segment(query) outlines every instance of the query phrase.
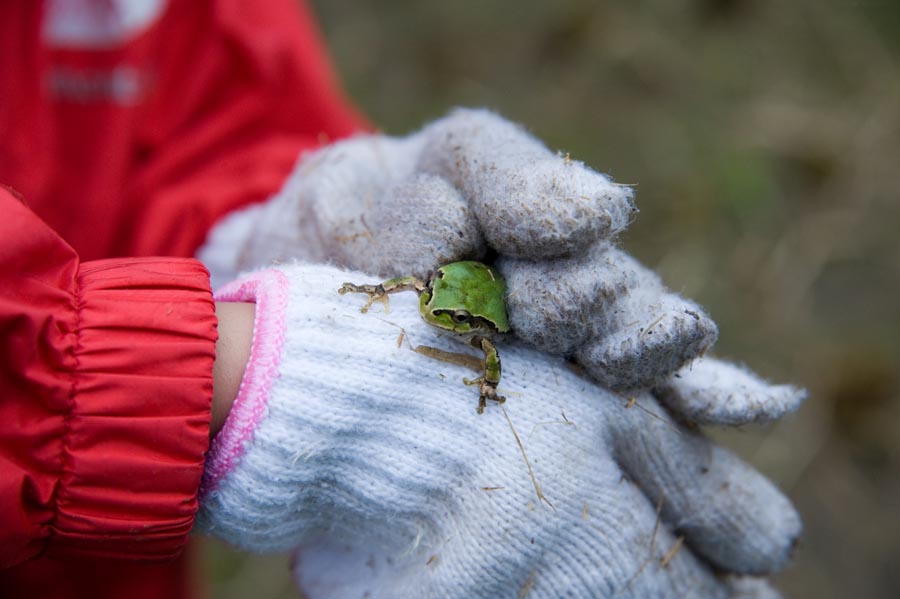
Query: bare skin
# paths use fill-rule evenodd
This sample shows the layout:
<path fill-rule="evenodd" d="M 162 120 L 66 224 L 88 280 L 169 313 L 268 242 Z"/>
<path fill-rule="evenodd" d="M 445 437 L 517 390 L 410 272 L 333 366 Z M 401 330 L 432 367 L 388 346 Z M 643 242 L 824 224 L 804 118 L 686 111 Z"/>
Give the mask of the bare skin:
<path fill-rule="evenodd" d="M 218 319 L 218 339 L 216 343 L 216 356 L 213 368 L 213 376 L 214 382 L 212 404 L 212 413 L 210 425 L 210 439 L 217 434 L 226 420 L 238 392 L 249 357 L 253 333 L 255 314 L 255 303 L 216 302 L 216 315 Z"/>

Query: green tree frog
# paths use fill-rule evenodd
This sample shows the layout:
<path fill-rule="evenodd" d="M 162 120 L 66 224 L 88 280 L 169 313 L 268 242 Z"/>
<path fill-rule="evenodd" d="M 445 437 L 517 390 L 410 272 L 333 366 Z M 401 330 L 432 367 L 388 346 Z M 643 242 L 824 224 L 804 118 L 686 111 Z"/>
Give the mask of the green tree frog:
<path fill-rule="evenodd" d="M 471 345 L 484 353 L 483 374 L 473 381 L 466 381 L 480 386 L 478 413 L 482 414 L 488 399 L 502 404 L 506 399 L 496 392 L 501 376 L 501 364 L 499 354 L 491 339 L 497 334 L 506 333 L 509 329 L 505 298 L 506 285 L 504 279 L 491 267 L 476 261 L 460 261 L 441 266 L 426 282 L 412 276 L 389 279 L 379 284 L 359 285 L 344 283 L 339 290 L 340 295 L 352 292 L 365 293 L 370 298 L 361 311 L 366 312 L 374 302 L 385 298 L 388 294 L 406 291 L 415 291 L 419 296 L 419 311 L 424 320 L 434 326 L 460 335 Z"/>

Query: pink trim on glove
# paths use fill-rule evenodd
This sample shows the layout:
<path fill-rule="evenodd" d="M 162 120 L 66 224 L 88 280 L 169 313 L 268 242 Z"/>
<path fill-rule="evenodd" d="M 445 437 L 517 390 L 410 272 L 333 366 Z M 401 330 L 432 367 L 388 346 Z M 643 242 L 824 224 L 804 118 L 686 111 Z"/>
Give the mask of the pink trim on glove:
<path fill-rule="evenodd" d="M 253 338 L 248 362 L 235 400 L 223 427 L 211 442 L 200 492 L 201 499 L 208 493 L 214 492 L 220 481 L 237 465 L 247 443 L 251 438 L 265 412 L 270 390 L 277 376 L 285 335 L 285 316 L 288 300 L 289 281 L 282 272 L 275 270 L 266 270 L 253 273 L 244 278 L 227 284 L 215 293 L 215 300 L 227 302 L 252 302 L 256 304 Z"/>

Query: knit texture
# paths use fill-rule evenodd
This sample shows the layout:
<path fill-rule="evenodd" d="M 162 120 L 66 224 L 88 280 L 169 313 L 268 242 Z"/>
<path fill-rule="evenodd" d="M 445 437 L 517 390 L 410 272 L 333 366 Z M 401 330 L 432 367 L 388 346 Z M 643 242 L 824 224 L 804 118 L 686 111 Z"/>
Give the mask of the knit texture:
<path fill-rule="evenodd" d="M 626 229 L 636 211 L 631 188 L 615 184 L 610 178 L 587 167 L 582 163 L 552 152 L 522 127 L 500 118 L 489 111 L 458 109 L 423 129 L 424 145 L 419 164 L 423 171 L 444 177 L 457 187 L 475 210 L 489 245 L 506 256 L 536 259 L 567 255 L 584 249 L 599 239 L 607 239 Z"/>
<path fill-rule="evenodd" d="M 783 566 L 801 525 L 789 502 L 768 482 L 727 451 L 712 448 L 704 438 L 679 428 L 650 394 L 640 393 L 634 404 L 579 377 L 564 362 L 516 343 L 500 343 L 504 369 L 499 391 L 509 398 L 503 408 L 491 403 L 483 415 L 476 414 L 477 389 L 461 383 L 474 372 L 411 351 L 410 343 L 459 352 L 470 351 L 451 335 L 442 334 L 422 321 L 414 293 L 391 296 L 389 314 L 376 304 L 368 314 L 359 313 L 365 297 L 336 294 L 341 282 L 371 282 L 368 276 L 325 267 L 296 265 L 278 269 L 286 281 L 283 350 L 259 421 L 230 415 L 222 432 L 242 441 L 238 459 L 224 465 L 222 451 L 210 453 L 206 494 L 197 521 L 197 527 L 252 551 L 297 549 L 294 568 L 298 583 L 311 597 L 468 598 L 516 597 L 526 590 L 529 597 L 730 597 L 732 588 L 705 565 L 709 561 L 728 571 L 764 573 Z M 281 292 L 277 286 L 253 282 L 272 276 L 256 273 L 236 287 L 251 291 L 234 297 L 257 300 L 258 321 L 280 321 L 265 312 L 281 305 L 263 294 Z M 685 547 L 663 568 L 658 561 L 676 543 L 676 531 L 686 536 Z M 278 331 L 255 330 L 254 351 Z M 513 424 L 528 458 L 527 463 L 509 425 Z"/>
<path fill-rule="evenodd" d="M 664 381 L 669 375 L 707 350 L 717 338 L 718 330 L 715 324 L 698 305 L 669 291 L 657 275 L 626 253 L 608 244 L 600 243 L 573 257 L 535 262 L 503 258 L 497 265 L 511 289 L 525 289 L 531 293 L 510 293 L 508 299 L 511 326 L 521 338 L 547 352 L 574 356 L 595 380 L 612 389 L 649 388 Z"/>
<path fill-rule="evenodd" d="M 737 426 L 752 423 L 762 423 L 776 420 L 797 410 L 807 395 L 806 390 L 790 385 L 771 385 L 746 368 L 717 359 L 707 357 L 696 360 L 670 377 L 657 391 L 657 396 L 672 410 L 695 423 Z"/>

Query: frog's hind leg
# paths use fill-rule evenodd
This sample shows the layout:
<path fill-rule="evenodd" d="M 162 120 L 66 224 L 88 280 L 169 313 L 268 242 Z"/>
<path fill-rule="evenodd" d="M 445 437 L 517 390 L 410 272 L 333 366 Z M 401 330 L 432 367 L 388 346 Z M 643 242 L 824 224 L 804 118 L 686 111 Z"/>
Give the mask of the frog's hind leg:
<path fill-rule="evenodd" d="M 491 400 L 500 403 L 505 402 L 505 397 L 498 394 L 497 389 L 501 376 L 501 364 L 498 351 L 491 341 L 485 337 L 475 336 L 470 340 L 470 344 L 484 352 L 484 370 L 483 375 L 472 381 L 466 381 L 470 384 L 478 384 L 480 388 L 479 404 L 477 410 L 479 414 L 483 413 L 487 400 Z"/>

